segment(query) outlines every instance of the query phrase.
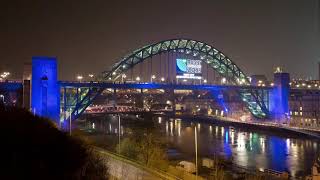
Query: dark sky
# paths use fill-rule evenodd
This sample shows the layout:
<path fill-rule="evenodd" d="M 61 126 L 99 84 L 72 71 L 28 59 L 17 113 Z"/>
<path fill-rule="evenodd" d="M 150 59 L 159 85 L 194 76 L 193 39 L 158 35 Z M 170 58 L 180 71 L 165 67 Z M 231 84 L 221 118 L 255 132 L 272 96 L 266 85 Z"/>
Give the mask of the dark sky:
<path fill-rule="evenodd" d="M 53 0 L 49 1 L 39 0 L 20 1 L 10 0 L 0 5 L 0 70 L 8 69 L 17 77 L 22 74 L 22 63 L 31 61 L 31 57 L 36 55 L 57 56 L 59 61 L 60 79 L 73 79 L 77 73 L 86 74 L 90 72 L 98 73 L 106 69 L 127 53 L 146 44 L 170 38 L 184 37 L 202 41 L 212 45 L 226 54 L 248 74 L 265 74 L 270 77 L 275 66 L 282 66 L 295 77 L 300 76 L 317 78 L 317 63 L 320 59 L 320 34 L 318 26 L 320 5 L 316 9 L 317 0 L 243 0 L 231 1 L 223 0 L 219 1 L 213 0 L 126 0 Z"/>

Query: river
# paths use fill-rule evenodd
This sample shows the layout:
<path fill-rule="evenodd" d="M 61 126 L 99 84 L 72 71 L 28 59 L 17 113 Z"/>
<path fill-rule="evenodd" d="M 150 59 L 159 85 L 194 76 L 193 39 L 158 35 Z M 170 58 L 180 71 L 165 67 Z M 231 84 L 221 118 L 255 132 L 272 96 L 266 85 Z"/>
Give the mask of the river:
<path fill-rule="evenodd" d="M 194 127 L 197 127 L 198 137 L 198 144 L 199 158 L 204 157 L 211 157 L 214 155 L 222 156 L 230 160 L 235 164 L 250 169 L 270 169 L 278 171 L 287 171 L 292 176 L 302 176 L 310 174 L 313 163 L 317 157 L 320 149 L 319 141 L 303 137 L 294 137 L 276 133 L 254 129 L 241 128 L 229 126 L 216 125 L 208 123 L 200 123 L 195 119 L 191 123 L 189 120 L 154 116 L 152 118 L 156 130 L 169 142 L 174 145 L 176 149 L 190 159 L 193 159 L 195 152 L 195 144 Z M 118 133 L 118 118 L 116 116 L 107 118 L 90 118 L 87 124 L 86 128 L 96 129 L 107 135 L 114 135 L 115 140 Z M 122 134 L 125 134 L 126 124 L 121 124 Z"/>

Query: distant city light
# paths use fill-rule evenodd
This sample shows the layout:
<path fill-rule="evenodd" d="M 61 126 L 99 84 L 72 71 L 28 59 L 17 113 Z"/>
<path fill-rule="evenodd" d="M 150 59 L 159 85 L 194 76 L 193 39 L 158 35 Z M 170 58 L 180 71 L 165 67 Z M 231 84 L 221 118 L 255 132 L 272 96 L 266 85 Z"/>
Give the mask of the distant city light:
<path fill-rule="evenodd" d="M 203 82 L 206 83 L 207 83 L 207 80 L 205 78 Z"/>
<path fill-rule="evenodd" d="M 137 78 L 136 76 L 136 81 L 140 81 L 141 80 L 139 76 Z"/>
<path fill-rule="evenodd" d="M 0 76 L 2 79 L 6 79 L 10 74 L 10 72 L 4 72 L 3 73 L 2 72 Z"/>
<path fill-rule="evenodd" d="M 162 76 L 161 81 L 164 82 L 165 80 L 164 76 L 163 78 Z"/>
<path fill-rule="evenodd" d="M 151 78 L 154 79 L 157 77 L 154 75 L 152 75 Z"/>
<path fill-rule="evenodd" d="M 93 78 L 95 76 L 92 74 L 87 75 L 91 78 Z"/>

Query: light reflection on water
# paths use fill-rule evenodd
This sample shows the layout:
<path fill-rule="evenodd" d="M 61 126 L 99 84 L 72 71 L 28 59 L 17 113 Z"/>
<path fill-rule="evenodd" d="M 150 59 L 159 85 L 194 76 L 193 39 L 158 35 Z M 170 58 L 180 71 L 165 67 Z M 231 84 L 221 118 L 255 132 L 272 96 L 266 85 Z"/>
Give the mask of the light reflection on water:
<path fill-rule="evenodd" d="M 161 118 L 156 118 L 154 122 L 162 134 L 183 153 L 193 157 L 194 155 L 194 126 L 196 126 L 198 130 L 198 151 L 200 157 L 211 157 L 215 154 L 220 155 L 232 160 L 235 164 L 249 168 L 262 169 L 271 169 L 279 171 L 287 171 L 292 175 L 310 173 L 311 168 L 319 150 L 319 145 L 317 141 L 308 139 L 299 139 L 280 137 L 281 136 L 267 134 L 263 132 L 257 131 L 242 130 L 238 128 L 218 126 L 210 124 L 200 123 L 192 123 L 178 119 L 167 119 L 163 117 Z M 102 128 L 100 123 L 96 123 L 95 128 L 105 131 L 105 133 L 113 133 L 117 134 L 118 130 L 118 126 L 117 122 L 107 122 Z M 121 134 L 125 134 L 126 127 L 121 125 Z"/>

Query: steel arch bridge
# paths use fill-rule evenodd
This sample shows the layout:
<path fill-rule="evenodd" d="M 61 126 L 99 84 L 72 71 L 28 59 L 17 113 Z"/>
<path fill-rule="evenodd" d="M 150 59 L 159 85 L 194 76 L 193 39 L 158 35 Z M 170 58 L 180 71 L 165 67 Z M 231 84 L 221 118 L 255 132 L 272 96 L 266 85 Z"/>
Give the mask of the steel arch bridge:
<path fill-rule="evenodd" d="M 199 58 L 211 68 L 220 74 L 221 76 L 229 79 L 233 85 L 245 86 L 249 86 L 250 82 L 248 78 L 242 70 L 228 57 L 223 53 L 214 47 L 203 42 L 190 39 L 169 39 L 142 47 L 125 56 L 119 61 L 112 66 L 110 70 L 102 73 L 99 77 L 99 81 L 115 81 L 123 74 L 138 64 L 141 63 L 150 58 L 165 52 L 179 52 Z M 269 116 L 269 112 L 263 94 L 257 89 L 246 88 L 244 89 L 239 89 L 238 92 L 242 100 L 246 105 L 249 111 L 257 118 L 265 118 Z M 77 118 L 92 102 L 104 89 L 92 87 L 93 88 L 88 88 L 81 92 L 75 103 L 75 107 L 72 111 L 72 119 Z"/>

